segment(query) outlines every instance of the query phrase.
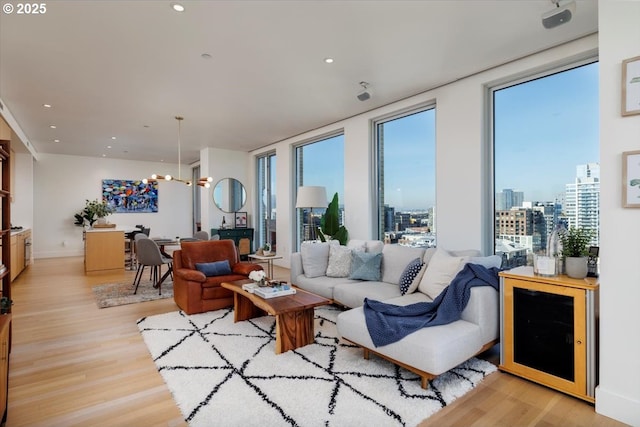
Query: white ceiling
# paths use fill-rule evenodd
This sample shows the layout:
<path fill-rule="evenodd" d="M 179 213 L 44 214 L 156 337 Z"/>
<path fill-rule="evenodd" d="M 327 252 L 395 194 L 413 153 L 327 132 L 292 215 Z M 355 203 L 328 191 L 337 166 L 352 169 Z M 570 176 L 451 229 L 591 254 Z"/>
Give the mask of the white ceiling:
<path fill-rule="evenodd" d="M 173 12 L 170 1 L 48 1 L 46 13 L 37 16 L 0 13 L 0 99 L 11 112 L 37 152 L 177 162 L 177 123 L 173 116 L 182 115 L 182 162 L 197 161 L 201 147 L 213 147 L 247 151 L 305 132 L 430 89 L 474 73 L 597 31 L 597 0 L 579 0 L 572 22 L 548 31 L 542 27 L 541 14 L 554 8 L 550 0 L 348 1 L 184 1 L 186 12 Z M 357 101 L 360 80 L 371 83 L 373 97 L 366 102 Z M 323 63 L 326 56 L 336 59 L 333 64 Z"/>

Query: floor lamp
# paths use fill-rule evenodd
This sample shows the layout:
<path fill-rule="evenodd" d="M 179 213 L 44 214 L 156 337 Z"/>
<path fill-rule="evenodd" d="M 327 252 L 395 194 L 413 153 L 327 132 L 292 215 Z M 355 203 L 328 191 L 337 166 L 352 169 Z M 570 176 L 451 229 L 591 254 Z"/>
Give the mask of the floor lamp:
<path fill-rule="evenodd" d="M 309 208 L 310 210 L 309 218 L 311 225 L 311 232 L 310 236 L 311 240 L 316 240 L 315 226 L 313 226 L 313 208 L 326 208 L 328 203 L 327 201 L 326 190 L 324 186 L 300 186 L 298 189 L 296 201 L 296 208 L 302 209 Z"/>

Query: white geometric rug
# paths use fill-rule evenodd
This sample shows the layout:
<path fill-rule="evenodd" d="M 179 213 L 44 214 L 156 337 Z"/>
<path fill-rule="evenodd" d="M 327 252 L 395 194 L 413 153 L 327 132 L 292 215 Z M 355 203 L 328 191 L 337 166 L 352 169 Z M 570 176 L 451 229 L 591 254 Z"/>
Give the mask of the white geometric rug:
<path fill-rule="evenodd" d="M 370 360 L 364 360 L 362 350 L 337 338 L 335 320 L 340 310 L 329 305 L 315 309 L 315 343 L 280 355 L 274 353 L 274 318 L 270 316 L 234 323 L 232 308 L 189 316 L 180 311 L 139 319 L 138 326 L 152 357 L 186 420 L 190 426 L 375 426 L 414 426 L 470 390 L 496 369 L 491 363 L 474 358 L 431 381 L 427 390 L 421 389 L 419 377 L 373 355 Z"/>

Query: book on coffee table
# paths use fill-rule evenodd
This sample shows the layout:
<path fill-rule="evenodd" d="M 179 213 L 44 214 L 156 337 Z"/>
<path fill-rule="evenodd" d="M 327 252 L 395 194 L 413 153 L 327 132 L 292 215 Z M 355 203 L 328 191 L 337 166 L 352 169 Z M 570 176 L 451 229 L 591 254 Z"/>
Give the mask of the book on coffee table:
<path fill-rule="evenodd" d="M 242 285 L 242 289 L 250 293 L 254 293 L 254 290 L 258 288 L 259 288 L 259 286 L 258 284 L 254 282 L 255 283 L 247 283 Z"/>
<path fill-rule="evenodd" d="M 282 296 L 295 294 L 296 290 L 294 288 L 288 287 L 258 287 L 253 290 L 254 294 L 266 299 Z"/>

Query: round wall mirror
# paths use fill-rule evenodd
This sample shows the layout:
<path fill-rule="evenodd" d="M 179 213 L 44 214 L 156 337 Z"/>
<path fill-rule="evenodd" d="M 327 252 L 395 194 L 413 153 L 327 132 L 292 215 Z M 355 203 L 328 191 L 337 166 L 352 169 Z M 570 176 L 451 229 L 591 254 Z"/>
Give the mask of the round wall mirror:
<path fill-rule="evenodd" d="M 234 178 L 224 178 L 217 182 L 213 190 L 213 201 L 218 208 L 224 212 L 231 213 L 238 211 L 243 207 L 246 201 L 246 192 L 242 183 Z"/>

